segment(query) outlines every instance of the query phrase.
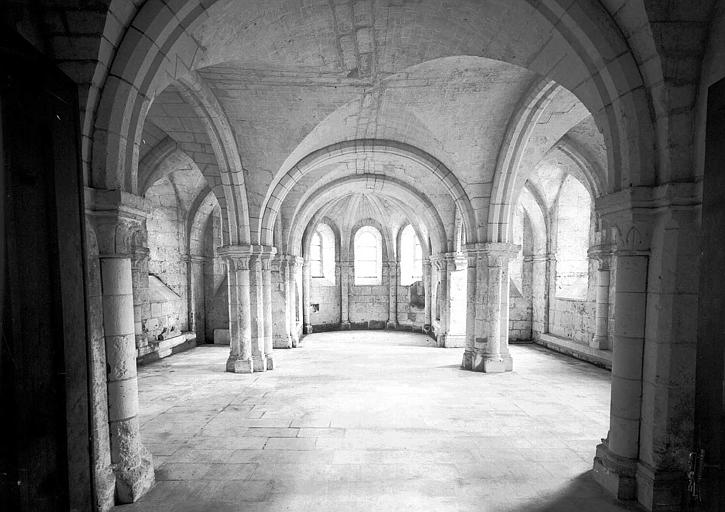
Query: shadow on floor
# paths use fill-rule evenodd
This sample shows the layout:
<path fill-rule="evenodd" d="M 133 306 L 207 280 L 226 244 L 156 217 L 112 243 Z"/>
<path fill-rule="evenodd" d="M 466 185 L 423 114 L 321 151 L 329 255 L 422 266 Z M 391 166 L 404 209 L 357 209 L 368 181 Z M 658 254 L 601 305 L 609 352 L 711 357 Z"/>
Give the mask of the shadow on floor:
<path fill-rule="evenodd" d="M 644 511 L 634 502 L 624 502 L 616 499 L 604 491 L 593 479 L 591 471 L 587 471 L 570 481 L 566 486 L 551 494 L 526 503 L 522 503 L 520 507 L 511 509 L 511 512 L 580 512 L 584 511 L 595 512 Z"/>

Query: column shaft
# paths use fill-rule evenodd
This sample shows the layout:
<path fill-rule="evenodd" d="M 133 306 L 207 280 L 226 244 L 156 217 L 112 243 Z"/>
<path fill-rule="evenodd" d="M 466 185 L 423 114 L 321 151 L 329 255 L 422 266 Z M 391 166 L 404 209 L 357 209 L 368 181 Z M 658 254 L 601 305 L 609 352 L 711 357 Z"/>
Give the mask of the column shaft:
<path fill-rule="evenodd" d="M 303 306 L 302 310 L 303 314 L 304 330 L 305 334 L 311 334 L 313 331 L 310 315 L 311 289 L 311 265 L 306 261 L 303 265 Z"/>
<path fill-rule="evenodd" d="M 501 320 L 500 331 L 500 350 L 504 363 L 506 371 L 513 371 L 513 361 L 509 349 L 509 330 L 510 307 L 509 301 L 510 297 L 510 287 L 509 260 L 503 262 L 501 270 L 501 297 L 500 316 Z"/>
<path fill-rule="evenodd" d="M 432 323 L 431 310 L 432 305 L 431 302 L 433 296 L 431 263 L 429 259 L 425 259 L 423 263 L 424 278 L 425 306 L 424 311 L 425 313 L 424 330 L 430 331 Z"/>
<path fill-rule="evenodd" d="M 617 314 L 613 333 L 610 421 L 610 427 L 607 440 L 598 446 L 594 462 L 594 477 L 601 484 L 620 499 L 633 499 L 636 492 L 635 476 L 639 449 L 642 399 L 642 372 L 646 311 L 648 260 L 647 253 L 632 251 L 618 251 L 616 259 L 616 299 Z"/>
<path fill-rule="evenodd" d="M 296 280 L 298 262 L 296 256 L 290 256 L 288 263 L 288 297 L 287 302 L 289 313 L 289 323 L 288 325 L 292 346 L 296 348 L 299 344 L 299 334 L 297 326 L 297 309 L 298 305 L 297 296 L 297 278 Z"/>
<path fill-rule="evenodd" d="M 610 269 L 607 267 L 598 269 L 597 276 L 596 305 L 595 316 L 595 333 L 591 344 L 594 348 L 607 350 L 609 348 L 608 329 L 609 303 L 610 281 Z"/>
<path fill-rule="evenodd" d="M 466 305 L 466 336 L 464 353 L 461 366 L 463 369 L 472 370 L 475 351 L 476 307 L 476 288 L 477 276 L 476 272 L 477 262 L 477 255 L 475 251 L 469 251 L 467 254 L 467 260 Z"/>
<path fill-rule="evenodd" d="M 103 301 L 103 322 L 106 351 L 108 406 L 108 414 L 111 448 L 111 458 L 116 476 L 116 489 L 119 501 L 123 503 L 133 503 L 154 484 L 154 473 L 151 455 L 141 442 L 138 418 L 138 386 L 136 370 L 136 357 L 131 262 L 128 257 L 100 257 Z"/>
<path fill-rule="evenodd" d="M 340 265 L 341 270 L 340 275 L 340 299 L 341 329 L 350 329 L 349 310 L 349 291 L 350 269 L 351 268 L 349 262 L 341 262 Z"/>
<path fill-rule="evenodd" d="M 395 329 L 397 326 L 397 289 L 398 281 L 397 262 L 388 262 L 389 286 L 389 296 L 388 300 L 389 304 L 388 313 L 388 318 L 386 327 L 389 329 Z"/>
<path fill-rule="evenodd" d="M 266 359 L 266 365 L 268 371 L 274 369 L 273 354 L 272 314 L 272 276 L 271 261 L 272 255 L 267 255 L 262 259 L 263 297 L 264 323 L 264 355 Z"/>
<path fill-rule="evenodd" d="M 272 299 L 273 307 L 273 316 L 272 320 L 273 324 L 273 348 L 291 348 L 290 323 L 290 310 L 288 301 L 289 295 L 288 264 L 286 255 L 277 255 L 276 265 L 277 271 L 272 274 L 277 277 L 273 281 Z"/>
<path fill-rule="evenodd" d="M 256 254 L 250 257 L 250 291 L 251 313 L 251 349 L 253 368 L 256 373 L 267 370 L 265 356 L 264 309 L 262 273 L 262 264 L 260 255 Z"/>

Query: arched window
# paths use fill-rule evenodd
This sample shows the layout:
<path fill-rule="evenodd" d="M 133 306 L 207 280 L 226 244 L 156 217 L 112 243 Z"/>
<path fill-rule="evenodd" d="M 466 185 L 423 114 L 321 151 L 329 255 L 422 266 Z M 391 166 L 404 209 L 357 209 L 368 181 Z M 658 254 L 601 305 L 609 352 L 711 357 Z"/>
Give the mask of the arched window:
<path fill-rule="evenodd" d="M 316 228 L 311 238 L 310 243 L 309 257 L 311 278 L 323 278 L 328 280 L 334 284 L 335 280 L 335 238 L 334 233 L 328 224 L 321 223 Z"/>
<path fill-rule="evenodd" d="M 354 245 L 354 263 L 355 285 L 377 285 L 381 283 L 382 269 L 382 237 L 379 231 L 371 226 L 364 226 L 355 232 Z"/>
<path fill-rule="evenodd" d="M 403 229 L 400 239 L 400 267 L 401 271 L 400 284 L 406 286 L 422 279 L 423 268 L 422 261 L 422 249 L 418 237 L 410 224 Z"/>
<path fill-rule="evenodd" d="M 323 268 L 322 241 L 319 232 L 315 231 L 312 236 L 310 247 L 310 253 L 309 260 L 310 258 L 311 276 L 314 277 L 324 277 Z"/>
<path fill-rule="evenodd" d="M 557 208 L 556 292 L 556 297 L 580 300 L 586 299 L 588 280 L 588 255 L 591 208 L 591 196 L 582 183 L 572 176 L 567 176 L 559 193 Z"/>

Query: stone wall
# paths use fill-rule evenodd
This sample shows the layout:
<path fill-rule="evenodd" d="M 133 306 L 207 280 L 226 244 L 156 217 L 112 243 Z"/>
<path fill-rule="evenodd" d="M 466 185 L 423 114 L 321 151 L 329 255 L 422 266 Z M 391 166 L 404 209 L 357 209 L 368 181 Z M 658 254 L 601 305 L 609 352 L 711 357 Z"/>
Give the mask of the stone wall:
<path fill-rule="evenodd" d="M 510 285 L 509 310 L 509 341 L 526 341 L 532 339 L 533 310 L 533 263 L 530 258 L 526 258 L 522 263 L 521 282 L 520 280 L 521 289 L 512 281 Z"/>
<path fill-rule="evenodd" d="M 414 330 L 422 329 L 425 322 L 425 308 L 424 304 L 425 296 L 425 291 L 422 281 L 418 281 L 408 286 L 398 286 L 397 293 L 397 320 L 400 327 L 409 327 Z M 412 300 L 411 295 L 419 298 L 416 300 Z"/>
<path fill-rule="evenodd" d="M 310 323 L 317 328 L 331 327 L 340 323 L 340 286 L 324 278 L 319 278 L 313 277 L 311 280 L 310 300 L 308 305 L 310 318 Z"/>
<path fill-rule="evenodd" d="M 380 329 L 385 328 L 389 320 L 390 282 L 387 272 L 383 272 L 383 277 L 380 285 L 354 285 L 353 269 L 349 268 L 348 302 L 349 306 L 348 318 L 352 328 L 365 328 Z M 309 313 L 309 322 L 315 331 L 339 328 L 341 316 L 340 292 L 340 283 L 334 283 L 324 278 L 310 278 L 310 299 L 306 305 Z M 397 285 L 397 322 L 402 329 L 422 330 L 425 321 L 424 290 L 421 280 L 408 286 Z M 411 291 L 414 287 L 420 297 L 417 303 L 411 303 Z"/>
<path fill-rule="evenodd" d="M 360 327 L 367 326 L 367 328 L 384 328 L 388 319 L 389 313 L 389 281 L 388 277 L 384 275 L 380 285 L 367 285 L 361 286 L 351 285 L 349 296 L 349 317 L 351 325 Z"/>

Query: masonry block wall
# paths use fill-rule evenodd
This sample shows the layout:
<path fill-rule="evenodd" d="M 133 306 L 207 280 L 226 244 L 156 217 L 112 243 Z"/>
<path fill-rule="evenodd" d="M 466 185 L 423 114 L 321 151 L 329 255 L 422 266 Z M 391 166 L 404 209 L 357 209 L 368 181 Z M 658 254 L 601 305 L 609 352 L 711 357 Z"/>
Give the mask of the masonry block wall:
<path fill-rule="evenodd" d="M 409 327 L 414 330 L 422 329 L 425 323 L 425 308 L 424 304 L 425 292 L 422 281 L 417 281 L 408 286 L 404 286 L 398 285 L 397 296 L 397 317 L 398 324 L 402 327 Z"/>
<path fill-rule="evenodd" d="M 389 309 L 389 280 L 388 276 L 384 275 L 380 285 L 362 286 L 357 286 L 353 284 L 350 288 L 349 301 L 349 318 L 352 325 L 354 326 L 369 328 L 384 328 L 388 319 Z"/>
<path fill-rule="evenodd" d="M 349 319 L 352 328 L 361 328 L 384 329 L 389 320 L 390 282 L 387 272 L 384 272 L 380 285 L 370 285 L 360 286 L 354 285 L 354 277 L 352 267 L 348 270 L 348 289 Z M 315 331 L 339 328 L 341 315 L 340 306 L 341 291 L 339 282 L 334 284 L 325 278 L 311 278 L 309 303 L 307 304 L 310 321 Z M 397 285 L 397 323 L 401 328 L 413 330 L 422 330 L 425 321 L 424 292 L 423 282 L 419 281 L 408 286 Z"/>
<path fill-rule="evenodd" d="M 510 341 L 526 341 L 532 339 L 533 310 L 533 263 L 530 258 L 525 258 L 522 267 L 522 271 L 521 290 L 512 283 L 510 285 L 509 312 L 509 337 Z"/>
<path fill-rule="evenodd" d="M 596 281 L 597 261 L 589 259 L 589 280 L 585 299 L 580 300 L 558 297 L 552 297 L 549 302 L 550 306 L 549 316 L 550 320 L 549 330 L 551 334 L 570 339 L 588 345 L 594 336 L 595 331 Z"/>
<path fill-rule="evenodd" d="M 185 214 L 179 207 L 173 188 L 167 182 L 151 188 L 146 195 L 151 207 L 151 214 L 147 220 L 148 247 L 149 303 L 148 316 L 141 318 L 142 328 L 148 339 L 156 341 L 176 336 L 188 330 L 188 287 L 185 224 Z"/>
<path fill-rule="evenodd" d="M 334 283 L 325 278 L 319 278 L 313 277 L 311 280 L 310 301 L 307 305 L 309 313 L 310 323 L 317 328 L 329 328 L 340 324 L 340 287 L 339 283 Z"/>

